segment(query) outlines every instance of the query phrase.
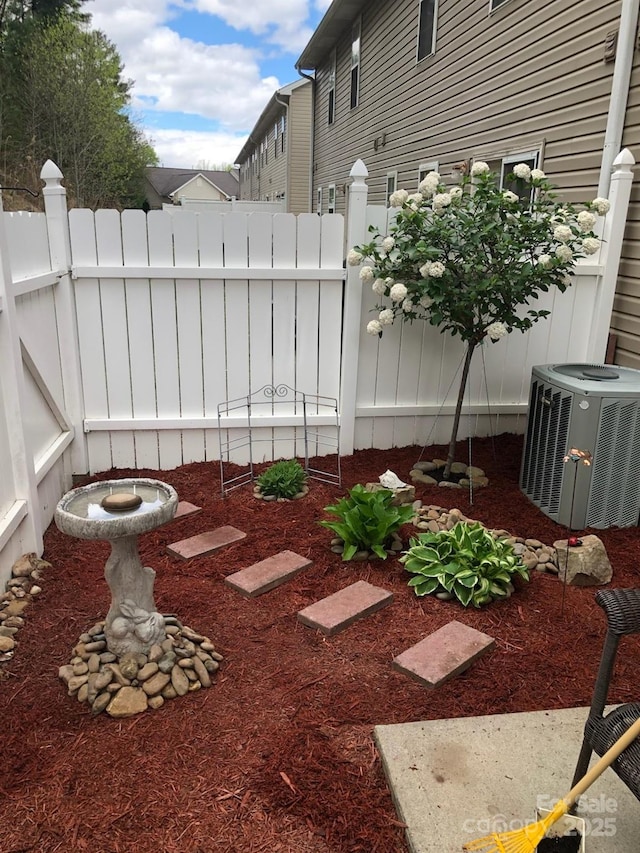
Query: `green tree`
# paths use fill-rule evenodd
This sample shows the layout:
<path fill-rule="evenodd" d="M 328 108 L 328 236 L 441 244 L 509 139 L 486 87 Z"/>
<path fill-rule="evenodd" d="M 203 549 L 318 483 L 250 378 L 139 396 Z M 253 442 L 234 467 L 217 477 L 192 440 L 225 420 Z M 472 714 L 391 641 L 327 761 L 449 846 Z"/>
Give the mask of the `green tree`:
<path fill-rule="evenodd" d="M 16 171 L 22 161 L 41 165 L 48 158 L 55 161 L 65 175 L 70 193 L 78 205 L 92 207 L 109 205 L 136 206 L 142 202 L 145 165 L 157 163 L 154 151 L 128 115 L 131 83 L 122 79 L 120 56 L 103 34 L 80 25 L 65 7 L 77 8 L 78 3 L 62 3 L 58 1 L 40 4 L 41 20 L 35 13 L 27 20 L 10 22 L 3 43 L 3 82 L 1 87 L 0 136 L 5 155 Z"/>
<path fill-rule="evenodd" d="M 441 182 L 440 175 L 433 171 L 422 181 L 416 194 L 401 189 L 392 195 L 389 203 L 399 211 L 389 237 L 373 229 L 374 240 L 349 252 L 348 262 L 354 266 L 369 260 L 360 270 L 360 278 L 382 299 L 390 300 L 377 306 L 378 316 L 367 325 L 368 333 L 378 335 L 397 319 L 407 322 L 423 320 L 461 338 L 466 348 L 444 478 L 448 478 L 454 455 L 461 409 L 473 352 L 485 339 L 494 342 L 515 329 L 525 331 L 550 312 L 531 308 L 531 301 L 554 286 L 563 292 L 570 283 L 570 273 L 578 258 L 597 252 L 601 244 L 593 232 L 597 216 L 608 212 L 609 202 L 600 198 L 579 207 L 559 202 L 543 172 L 518 163 L 508 179 L 519 191 L 503 190 L 485 162 L 476 162 L 460 185 L 448 189 Z"/>

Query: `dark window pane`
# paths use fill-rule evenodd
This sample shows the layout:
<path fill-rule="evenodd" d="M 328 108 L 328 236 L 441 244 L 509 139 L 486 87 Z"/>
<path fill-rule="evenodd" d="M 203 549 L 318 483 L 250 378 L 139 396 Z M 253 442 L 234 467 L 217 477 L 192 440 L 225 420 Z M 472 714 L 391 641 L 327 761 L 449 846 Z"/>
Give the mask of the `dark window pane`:
<path fill-rule="evenodd" d="M 422 0 L 420 8 L 419 37 L 418 35 L 418 61 L 434 52 L 435 5 L 435 0 Z"/>
<path fill-rule="evenodd" d="M 351 71 L 351 95 L 350 104 L 351 108 L 355 108 L 358 104 L 358 90 L 359 70 L 359 66 L 354 66 Z"/>
<path fill-rule="evenodd" d="M 334 122 L 335 114 L 335 90 L 333 89 L 329 91 L 328 114 L 328 124 L 332 124 Z"/>

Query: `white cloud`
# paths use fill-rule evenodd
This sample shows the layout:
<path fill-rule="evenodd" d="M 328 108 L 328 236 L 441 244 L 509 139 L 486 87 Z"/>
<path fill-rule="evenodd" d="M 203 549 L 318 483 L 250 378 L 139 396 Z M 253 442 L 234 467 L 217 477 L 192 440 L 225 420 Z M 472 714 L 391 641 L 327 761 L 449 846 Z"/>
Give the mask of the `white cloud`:
<path fill-rule="evenodd" d="M 309 14 L 309 0 L 268 0 L 268 2 L 238 2 L 238 0 L 192 0 L 194 7 L 199 11 L 216 15 L 228 25 L 238 30 L 247 30 L 257 35 L 264 36 L 266 41 L 279 46 L 289 52 L 298 53 L 302 50 L 313 32 L 305 23 Z"/>
<path fill-rule="evenodd" d="M 206 163 L 208 168 L 225 164 L 233 164 L 245 141 L 247 135 L 236 135 L 229 133 L 188 131 L 159 129 L 150 133 L 152 143 L 162 166 L 182 168 L 197 168 L 199 164 Z"/>

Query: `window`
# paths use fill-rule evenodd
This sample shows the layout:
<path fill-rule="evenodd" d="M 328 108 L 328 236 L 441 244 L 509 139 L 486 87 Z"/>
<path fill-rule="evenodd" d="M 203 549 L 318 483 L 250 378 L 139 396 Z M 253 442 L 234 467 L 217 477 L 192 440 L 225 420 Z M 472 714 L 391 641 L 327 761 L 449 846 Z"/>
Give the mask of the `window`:
<path fill-rule="evenodd" d="M 353 26 L 352 31 L 351 71 L 351 85 L 350 106 L 352 109 L 358 106 L 359 100 L 359 81 L 361 29 L 361 22 L 359 18 Z"/>
<path fill-rule="evenodd" d="M 266 166 L 268 162 L 268 134 L 264 139 L 263 143 L 264 155 L 264 165 Z"/>
<path fill-rule="evenodd" d="M 417 60 L 419 61 L 435 52 L 436 34 L 437 4 L 437 0 L 420 0 L 419 21 Z"/>
<path fill-rule="evenodd" d="M 432 161 L 419 164 L 418 181 L 418 186 L 427 175 L 428 173 L 433 171 L 438 172 L 438 161 Z"/>
<path fill-rule="evenodd" d="M 510 178 L 515 164 L 524 163 L 532 169 L 538 168 L 539 156 L 539 151 L 526 152 L 506 155 L 502 157 L 490 157 L 486 160 L 492 172 L 498 176 L 501 189 L 512 191 L 518 195 L 525 206 L 530 205 L 532 192 L 530 185 L 520 179 L 514 177 Z M 476 159 L 484 159 L 480 157 Z"/>
<path fill-rule="evenodd" d="M 277 158 L 278 154 L 278 145 L 279 141 L 278 138 L 279 124 L 277 120 L 274 124 L 274 158 Z"/>
<path fill-rule="evenodd" d="M 492 11 L 497 8 L 504 4 L 508 0 L 491 0 L 491 4 L 490 7 Z"/>
<path fill-rule="evenodd" d="M 397 187 L 397 172 L 391 172 L 387 174 L 386 181 L 386 196 L 387 204 L 391 194 L 395 192 Z"/>
<path fill-rule="evenodd" d="M 335 119 L 335 94 L 336 72 L 336 52 L 335 48 L 332 52 L 330 60 L 330 66 L 328 78 L 328 124 L 330 125 L 334 123 Z"/>
<path fill-rule="evenodd" d="M 318 215 L 322 215 L 322 188 L 318 186 L 317 193 L 317 204 L 316 211 Z"/>
<path fill-rule="evenodd" d="M 286 120 L 286 116 L 282 114 L 280 121 L 280 130 L 281 152 L 284 152 L 285 148 L 285 142 Z"/>
<path fill-rule="evenodd" d="M 335 213 L 335 201 L 336 189 L 335 184 L 328 185 L 328 190 L 327 213 Z"/>

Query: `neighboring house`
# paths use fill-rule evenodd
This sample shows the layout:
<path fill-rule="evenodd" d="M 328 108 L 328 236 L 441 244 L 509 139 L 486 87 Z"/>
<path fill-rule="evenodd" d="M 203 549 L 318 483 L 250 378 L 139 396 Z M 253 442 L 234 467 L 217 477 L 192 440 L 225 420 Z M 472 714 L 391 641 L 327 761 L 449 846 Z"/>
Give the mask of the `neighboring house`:
<path fill-rule="evenodd" d="M 165 204 L 182 204 L 185 200 L 227 201 L 238 196 L 239 188 L 237 176 L 234 171 L 223 171 L 154 167 L 146 167 L 146 183 L 147 201 L 151 209 L 160 209 Z"/>
<path fill-rule="evenodd" d="M 284 200 L 286 211 L 297 214 L 311 212 L 312 109 L 312 83 L 311 79 L 300 79 L 276 91 L 263 111 L 236 160 L 239 169 L 240 195 L 241 200 L 270 201 Z"/>
<path fill-rule="evenodd" d="M 359 157 L 369 170 L 370 203 L 382 204 L 396 187 L 415 191 L 423 174 L 435 168 L 449 184 L 475 160 L 485 160 L 504 177 L 515 162 L 526 162 L 544 170 L 567 201 L 582 201 L 607 194 L 612 161 L 624 146 L 640 157 L 640 63 L 637 44 L 638 0 L 586 0 L 582 2 L 505 0 L 334 0 L 296 64 L 299 73 L 314 72 L 314 115 L 313 194 L 318 212 L 345 212 L 348 204 L 349 171 Z M 617 338 L 616 363 L 640 369 L 640 193 L 634 185 L 611 327 Z"/>

